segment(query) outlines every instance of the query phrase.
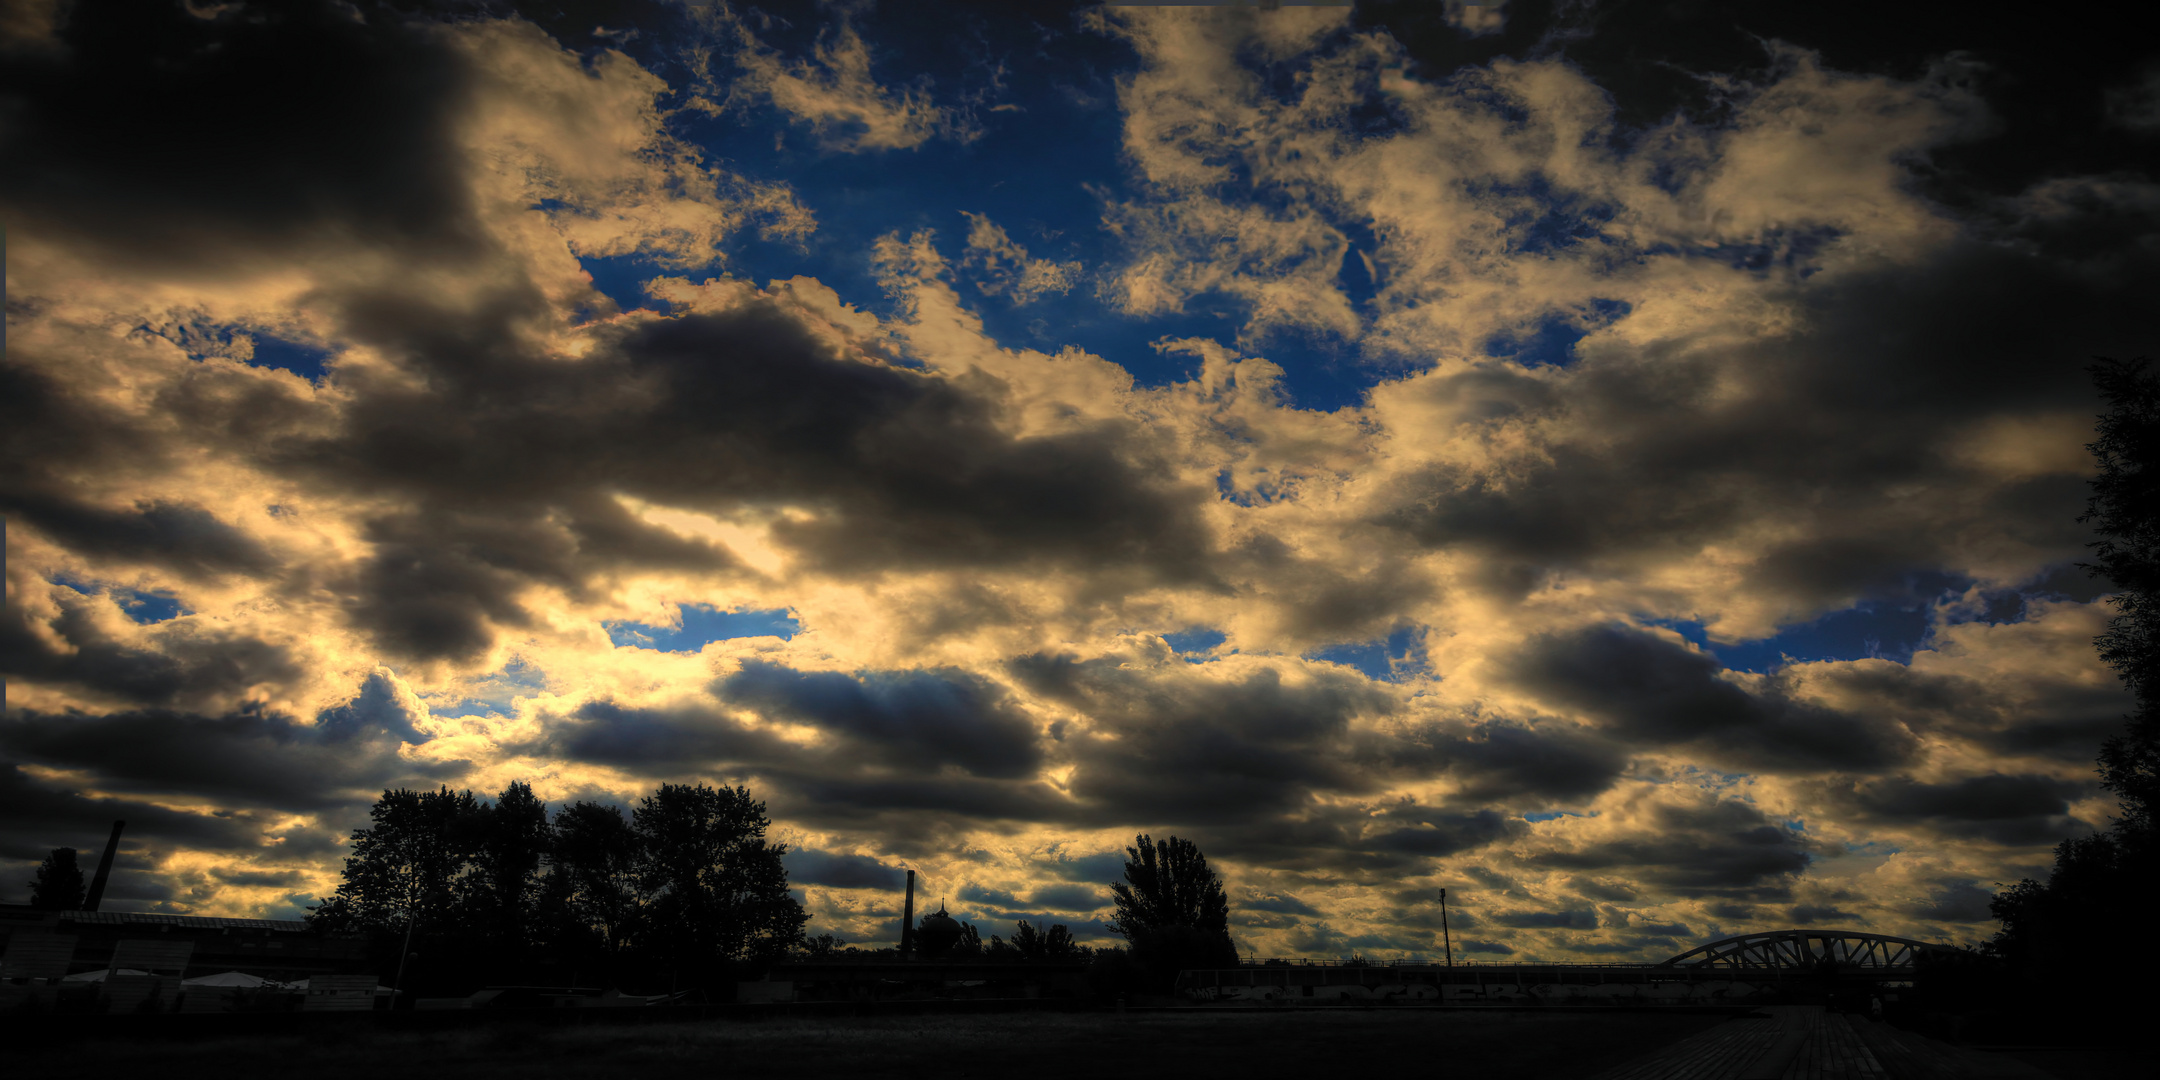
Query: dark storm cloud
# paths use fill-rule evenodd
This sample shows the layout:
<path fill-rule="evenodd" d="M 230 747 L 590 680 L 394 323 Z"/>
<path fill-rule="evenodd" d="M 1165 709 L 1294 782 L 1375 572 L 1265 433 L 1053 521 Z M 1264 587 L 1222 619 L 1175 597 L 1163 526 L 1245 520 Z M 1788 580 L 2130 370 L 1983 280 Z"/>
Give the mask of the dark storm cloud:
<path fill-rule="evenodd" d="M 1579 895 L 1592 900 L 1615 901 L 1631 901 L 1637 899 L 1639 892 L 1625 883 L 1600 880 L 1579 875 L 1569 879 L 1567 886 Z"/>
<path fill-rule="evenodd" d="M 1267 912 L 1294 915 L 1318 916 L 1319 912 L 1293 895 L 1285 894 L 1269 894 L 1240 901 L 1239 910 Z"/>
<path fill-rule="evenodd" d="M 997 428 L 995 403 L 942 378 L 835 354 L 792 316 L 763 301 L 729 313 L 654 320 L 615 334 L 608 348 L 574 365 L 528 358 L 467 326 L 429 326 L 440 318 L 412 301 L 368 316 L 384 343 L 434 375 L 425 389 L 353 376 L 354 401 L 333 438 L 295 438 L 259 449 L 271 467 L 330 486 L 407 497 L 417 509 L 376 519 L 369 528 L 377 553 L 358 573 L 353 619 L 397 655 L 470 656 L 485 647 L 494 626 L 523 623 L 515 592 L 538 581 L 579 593 L 588 577 L 615 569 L 722 565 L 723 556 L 630 519 L 612 501 L 616 492 L 671 506 L 720 510 L 748 501 L 780 499 L 818 507 L 822 517 L 776 527 L 777 538 L 832 574 L 900 567 L 997 566 L 1040 560 L 1097 567 L 1129 565 L 1172 580 L 1204 579 L 1208 539 L 1197 515 L 1210 493 L 1178 489 L 1124 456 L 1125 430 L 1114 426 L 1053 437 L 1017 439 Z"/>
<path fill-rule="evenodd" d="M 1508 817 L 1491 810 L 1468 812 L 1442 811 L 1421 807 L 1408 806 L 1391 808 L 1374 816 L 1377 824 L 1368 839 L 1377 848 L 1427 856 L 1442 856 L 1475 849 L 1496 842 L 1522 830 L 1520 819 Z M 1388 828 L 1382 823 L 1416 822 L 1397 828 Z"/>
<path fill-rule="evenodd" d="M 1823 791 L 1826 803 L 1846 802 L 1872 823 L 1921 828 L 1944 835 L 1983 840 L 2012 847 L 2052 843 L 2091 827 L 2069 815 L 2069 800 L 2087 792 L 2089 783 L 2040 775 L 1990 774 L 1939 783 L 1923 783 L 1901 775 L 1862 781 L 1846 792 Z"/>
<path fill-rule="evenodd" d="M 766 733 L 745 727 L 716 711 L 695 708 L 673 709 L 626 707 L 610 701 L 586 702 L 565 718 L 547 718 L 545 735 L 522 750 L 623 767 L 643 773 L 663 772 L 672 767 L 693 769 L 723 763 L 760 763 L 787 759 L 796 751 L 789 744 Z"/>
<path fill-rule="evenodd" d="M 895 733 L 893 742 L 856 738 L 845 728 L 833 729 L 841 738 L 820 746 L 803 746 L 742 724 L 714 708 L 636 708 L 605 701 L 586 703 L 567 716 L 544 716 L 544 735 L 513 750 L 616 766 L 644 776 L 665 779 L 718 772 L 729 776 L 755 776 L 777 815 L 808 824 L 880 833 L 910 852 L 909 844 L 969 821 L 977 827 L 1000 821 L 1069 821 L 1078 813 L 1072 801 L 1025 770 L 1004 778 L 966 774 L 965 765 L 1008 760 L 983 757 L 980 748 L 951 748 Z M 939 771 L 948 762 L 962 771 Z"/>
<path fill-rule="evenodd" d="M 1612 742 L 1572 724 L 1548 720 L 1534 728 L 1510 721 L 1480 721 L 1470 724 L 1434 724 L 1409 734 L 1402 745 L 1390 746 L 1380 752 L 1394 766 L 1415 771 L 1443 770 L 1458 783 L 1464 799 L 1506 804 L 1528 797 L 1566 802 L 1585 801 L 1608 789 L 1627 764 L 1622 751 Z"/>
<path fill-rule="evenodd" d="M 1791 700 L 1772 682 L 1759 694 L 1718 678 L 1721 666 L 1714 658 L 1647 633 L 1616 627 L 1598 627 L 1568 635 L 1543 638 L 1517 662 L 1513 677 L 1520 686 L 1553 704 L 1575 708 L 1603 723 L 1610 734 L 1629 742 L 1652 745 L 1695 744 L 1721 760 L 1764 771 L 1785 773 L 1878 768 L 1903 761 L 1918 749 L 1913 736 L 1902 728 Z"/>
<path fill-rule="evenodd" d="M 264 683 L 281 683 L 301 674 L 284 647 L 222 629 L 185 624 L 164 624 L 149 631 L 141 647 L 116 641 L 102 630 L 92 612 L 93 599 L 63 592 L 58 599 L 60 614 L 46 625 L 64 647 L 56 647 L 46 636 L 33 632 L 24 604 L 9 604 L 0 614 L 0 674 L 44 684 L 70 684 L 97 693 L 152 706 L 213 701 Z"/>
<path fill-rule="evenodd" d="M 78 0 L 67 8 L 58 49 L 12 56 L 0 69 L 0 100 L 7 100 L 9 121 L 0 141 L 0 206 L 12 227 L 29 229 L 114 263 L 218 274 L 246 249 L 295 248 L 337 232 L 419 245 L 438 257 L 472 246 L 470 211 L 449 125 L 465 89 L 465 68 L 440 38 L 380 7 L 365 11 L 331 2 L 225 5 L 206 18 L 168 0 Z"/>
<path fill-rule="evenodd" d="M 1681 923 L 1659 924 L 1635 921 L 1631 919 L 1628 923 L 1628 929 L 1643 934 L 1658 935 L 1669 938 L 1687 939 L 1693 936 L 1693 930 Z"/>
<path fill-rule="evenodd" d="M 1579 930 L 1596 929 L 1599 924 L 1596 912 L 1586 909 L 1557 911 L 1528 911 L 1495 913 L 1490 916 L 1491 921 L 1498 925 L 1520 929 L 1572 929 Z"/>
<path fill-rule="evenodd" d="M 379 725 L 365 726 L 364 715 L 339 724 L 308 725 L 260 708 L 245 708 L 225 715 L 209 716 L 163 710 L 128 711 L 103 715 L 55 714 L 16 708 L 0 721 L 0 752 L 13 761 L 86 772 L 103 789 L 142 794 L 182 794 L 213 799 L 222 804 L 307 812 L 365 801 L 386 787 L 412 779 L 450 779 L 463 769 L 463 762 L 421 766 L 397 756 L 398 736 Z"/>
<path fill-rule="evenodd" d="M 904 882 L 903 872 L 868 856 L 825 852 L 797 847 L 787 852 L 783 859 L 791 883 L 799 885 L 819 885 L 836 888 L 890 890 L 900 888 Z"/>
<path fill-rule="evenodd" d="M 1861 917 L 1830 905 L 1815 905 L 1803 904 L 1787 908 L 1786 919 L 1795 926 L 1807 926 L 1831 923 L 1858 924 L 1865 921 Z"/>
<path fill-rule="evenodd" d="M 1112 904 L 1111 895 L 1106 886 L 1073 885 L 1053 885 L 1035 888 L 1028 893 L 1026 903 L 1034 907 L 1060 911 L 1079 912 L 1093 911 Z"/>
<path fill-rule="evenodd" d="M 1044 861 L 1033 864 L 1035 868 L 1067 881 L 1104 882 L 1119 880 L 1122 876 L 1126 856 L 1120 852 L 1106 852 L 1089 856 L 1071 857 L 1060 854 L 1055 861 Z"/>
<path fill-rule="evenodd" d="M 838 356 L 771 304 L 620 329 L 587 363 L 567 364 L 529 355 L 518 328 L 547 313 L 540 293 L 514 274 L 474 309 L 385 288 L 328 287 L 316 300 L 337 338 L 378 349 L 417 380 L 340 367 L 334 376 L 349 397 L 335 408 L 247 385 L 247 372 L 214 373 L 220 393 L 173 389 L 165 410 L 251 464 L 287 481 L 387 505 L 364 525 L 373 550 L 338 581 L 352 620 L 389 657 L 473 659 L 503 630 L 529 624 L 519 593 L 544 584 L 581 598 L 594 578 L 624 569 L 727 569 L 725 554 L 636 521 L 614 501 L 618 493 L 700 510 L 774 498 L 817 508 L 818 518 L 782 525 L 778 539 L 829 573 L 1031 563 L 1138 568 L 1142 579 L 1205 581 L 1210 540 L 1198 514 L 1213 492 L 1180 489 L 1162 466 L 1132 452 L 1135 430 L 1119 423 L 1025 439 L 1001 429 L 994 382 L 970 385 Z M 338 5 L 287 5 L 260 19 L 235 9 L 205 20 L 168 4 L 89 3 L 75 10 L 61 54 L 7 71 L 0 92 L 18 101 L 0 158 L 0 206 L 75 245 L 160 264 L 228 254 L 236 245 L 272 253 L 329 236 L 471 248 L 462 161 L 447 134 L 467 105 L 465 63 L 441 34 L 373 8 L 362 21 Z M 67 547 L 201 569 L 265 570 L 269 559 L 245 537 L 191 506 L 149 504 L 129 513 L 78 506 L 66 499 L 62 474 L 100 468 L 122 446 L 144 463 L 191 449 L 51 392 L 9 397 L 29 433 L 52 435 L 13 457 L 45 466 L 0 487 L 8 508 Z M 173 163 L 154 178 L 139 167 L 147 158 Z"/>
<path fill-rule="evenodd" d="M 1995 892 L 1971 880 L 1940 880 L 1926 899 L 1905 906 L 1906 912 L 1919 918 L 1943 922 L 1980 923 L 1993 920 L 1989 904 Z"/>
<path fill-rule="evenodd" d="M 1452 943 L 1455 949 L 1468 953 L 1481 953 L 1504 956 L 1514 954 L 1515 950 L 1505 943 L 1495 941 L 1463 939 Z"/>
<path fill-rule="evenodd" d="M 1316 669 L 1294 684 L 1272 668 L 1253 670 L 1234 680 L 1219 680 L 1185 670 L 1153 672 L 1131 669 L 1112 659 L 1078 661 L 1068 657 L 1033 656 L 1014 663 L 1013 672 L 1033 689 L 1084 711 L 1102 734 L 1075 734 L 1064 740 L 1077 762 L 1071 789 L 1083 800 L 1117 807 L 1128 818 L 1169 822 L 1233 823 L 1282 813 L 1300 805 L 1313 789 L 1358 793 L 1374 789 L 1377 780 L 1344 757 L 1351 717 L 1392 712 L 1393 701 L 1361 677 Z"/>
<path fill-rule="evenodd" d="M 94 853 L 100 851 L 114 820 L 127 821 L 122 850 L 139 851 L 146 843 L 216 850 L 251 850 L 263 846 L 266 824 L 247 812 L 199 813 L 173 810 L 135 799 L 110 796 L 91 797 L 55 782 L 38 779 L 14 762 L 0 762 L 0 857 L 31 861 L 42 859 L 51 848 L 67 846 Z"/>
<path fill-rule="evenodd" d="M 931 770 L 952 763 L 979 777 L 1015 778 L 1032 774 L 1042 761 L 1036 724 L 1007 702 L 1004 690 L 974 675 L 957 670 L 848 674 L 832 672 L 800 672 L 763 661 L 750 661 L 714 688 L 724 700 L 816 726 L 830 733 L 874 747 L 881 761 Z"/>
<path fill-rule="evenodd" d="M 1632 834 L 1576 848 L 1533 854 L 1526 860 L 1534 866 L 1565 870 L 1606 871 L 1683 896 L 1720 896 L 1768 899 L 1782 898 L 1789 889 L 1789 880 L 1807 867 L 1810 858 L 1804 836 L 1770 823 L 1755 806 L 1733 800 L 1723 800 L 1701 806 L 1655 806 Z"/>
<path fill-rule="evenodd" d="M 808 824 L 880 832 L 897 852 L 911 854 L 934 849 L 937 832 L 951 833 L 943 841 L 956 841 L 965 829 L 992 828 L 1003 822 L 1067 822 L 1079 816 L 1065 794 L 1041 781 L 1001 780 L 949 775 L 896 778 L 870 777 L 833 770 L 819 772 L 775 768 L 762 772 L 772 789 L 775 812 Z"/>
<path fill-rule="evenodd" d="M 1436 400 L 1464 400 L 1502 416 L 1554 424 L 1560 435 L 1537 460 L 1490 473 L 1449 465 L 1404 482 L 1375 521 L 1421 545 L 1478 550 L 1492 563 L 1489 585 L 1526 591 L 1554 572 L 1646 556 L 1684 559 L 1748 523 L 1806 511 L 1807 536 L 1762 552 L 1744 587 L 1809 610 L 1833 610 L 1863 596 L 1894 593 L 1914 570 L 1968 564 L 1958 545 L 1974 530 L 2044 551 L 2074 553 L 2084 538 L 2075 520 L 2085 494 L 2078 476 L 2055 474 L 2005 484 L 1976 473 L 1947 451 L 1974 418 L 2092 409 L 2092 390 L 2077 372 L 2092 354 L 2150 351 L 2139 299 L 2160 287 L 2160 259 L 2132 239 L 2159 225 L 2149 204 L 2096 196 L 2091 210 L 2072 205 L 2016 214 L 2001 244 L 1960 240 L 1931 252 L 1924 268 L 1851 274 L 1789 293 L 1807 330 L 1730 352 L 1697 352 L 1675 345 L 1595 349 L 1545 388 L 1531 389 L 1526 376 L 1452 375 L 1430 385 Z M 2136 220 L 2111 229 L 2104 258 L 2078 244 L 2087 220 L 2126 214 Z M 1886 503 L 1880 493 L 1903 485 L 1914 491 L 1972 491 L 1969 501 Z"/>
<path fill-rule="evenodd" d="M 273 567 L 274 559 L 256 541 L 199 507 L 154 501 L 127 511 L 113 511 L 60 498 L 24 493 L 6 495 L 4 508 L 75 552 L 90 557 L 154 563 L 184 574 L 212 574 L 222 572 L 263 572 Z"/>
<path fill-rule="evenodd" d="M 253 539 L 198 506 L 152 499 L 122 511 L 85 503 L 76 495 L 82 474 L 116 472 L 157 465 L 167 449 L 152 435 L 134 430 L 128 420 L 44 374 L 14 363 L 0 362 L 0 450 L 12 467 L 0 479 L 0 509 L 19 525 L 30 525 L 85 559 L 148 563 L 185 576 L 268 572 L 277 561 Z"/>
<path fill-rule="evenodd" d="M 2066 762 L 2089 761 L 2100 742 L 2120 729 L 2132 699 L 2120 682 L 2079 680 L 2074 670 L 2058 674 L 2044 671 L 2025 674 L 2019 700 L 2008 700 L 2000 693 L 1974 679 L 1913 669 L 1906 665 L 1844 666 L 1818 676 L 1841 693 L 1862 698 L 1868 712 L 1900 722 L 1915 732 L 1936 733 L 1973 741 L 2003 756 L 2040 755 Z"/>
<path fill-rule="evenodd" d="M 1352 719 L 1393 714 L 1396 701 L 1367 679 L 1329 668 L 1308 668 L 1290 678 L 1275 668 L 1256 668 L 1226 679 L 1185 665 L 1129 665 L 1112 658 L 1082 661 L 1066 656 L 1033 655 L 1016 660 L 1009 668 L 1028 688 L 1088 715 L 1091 729 L 1067 734 L 1062 742 L 1075 764 L 1069 789 L 1102 823 L 1136 821 L 1199 838 L 1207 851 L 1250 863 L 1374 873 L 1411 867 L 1426 859 L 1473 850 L 1510 836 L 1520 824 L 1492 811 L 1421 807 L 1407 802 L 1362 807 L 1323 801 L 1321 793 L 1356 795 L 1377 792 L 1392 776 L 1426 775 L 1444 765 L 1430 746 L 1405 749 L 1386 737 L 1353 731 Z"/>

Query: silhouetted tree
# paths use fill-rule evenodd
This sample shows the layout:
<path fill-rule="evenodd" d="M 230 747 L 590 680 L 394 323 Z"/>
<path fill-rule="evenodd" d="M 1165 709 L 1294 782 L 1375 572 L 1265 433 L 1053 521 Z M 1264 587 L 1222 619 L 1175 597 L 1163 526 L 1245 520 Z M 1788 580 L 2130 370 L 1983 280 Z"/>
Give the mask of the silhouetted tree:
<path fill-rule="evenodd" d="M 808 915 L 789 893 L 782 860 L 786 848 L 764 840 L 771 821 L 764 816 L 764 804 L 751 798 L 747 789 L 665 784 L 633 810 L 633 825 L 640 842 L 638 879 L 644 910 L 642 925 L 650 945 L 674 963 L 700 971 L 720 962 L 776 958 L 799 945 Z"/>
<path fill-rule="evenodd" d="M 639 909 L 639 837 L 618 807 L 580 802 L 559 811 L 554 821 L 546 891 L 551 903 L 547 911 L 557 927 L 573 927 L 605 957 L 618 958 L 637 936 Z"/>
<path fill-rule="evenodd" d="M 524 980 L 538 964 L 555 968 L 558 976 L 663 985 L 710 980 L 726 962 L 777 957 L 799 945 L 806 915 L 787 890 L 782 847 L 764 842 L 770 821 L 745 789 L 664 784 L 627 818 L 619 808 L 580 802 L 564 809 L 550 822 L 546 805 L 521 781 L 510 784 L 492 804 L 467 792 L 387 790 L 371 810 L 371 827 L 356 831 L 339 890 L 310 911 L 310 922 L 322 929 L 376 931 L 384 965 L 398 965 L 409 930 L 413 950 L 426 958 L 416 978 L 442 992 L 464 992 L 463 987 Z"/>
<path fill-rule="evenodd" d="M 532 943 L 543 867 L 551 839 L 547 808 L 524 781 L 513 781 L 480 816 L 478 848 L 474 872 L 467 877 L 467 894 L 464 901 L 470 923 L 482 938 L 502 948 L 520 952 Z"/>
<path fill-rule="evenodd" d="M 1022 957 L 1030 960 L 1065 959 L 1079 956 L 1081 951 L 1067 927 L 1061 924 L 1053 924 L 1045 931 L 1039 930 L 1026 921 L 1021 919 L 1017 924 L 1012 944 Z"/>
<path fill-rule="evenodd" d="M 2101 655 L 2133 692 L 2135 707 L 2124 732 L 2106 741 L 2099 759 L 2103 783 L 2121 801 L 2121 812 L 2113 831 L 2117 841 L 2149 849 L 2154 831 L 2153 804 L 2160 777 L 2160 374 L 2143 358 L 2127 362 L 2102 360 L 2089 370 L 2111 410 L 2099 419 L 2096 440 L 2087 446 L 2101 466 L 2087 510 L 2078 520 L 2091 523 L 2100 538 L 2091 544 L 2094 560 L 2085 568 L 2116 586 L 2111 601 L 2118 612 L 2096 643 Z"/>
<path fill-rule="evenodd" d="M 2122 732 L 2106 741 L 2097 758 L 2102 785 L 2119 799 L 2119 815 L 2106 831 L 2062 842 L 2047 883 L 2026 879 L 1996 895 L 1989 907 L 2003 926 L 1988 947 L 2032 985 L 2083 985 L 2101 999 L 2132 1000 L 2131 979 L 2160 957 L 2150 936 L 2137 929 L 2148 919 L 2154 885 L 2160 885 L 2160 851 L 2156 851 L 2153 803 L 2160 764 L 2160 378 L 2146 359 L 2123 362 L 2103 359 L 2089 369 L 2110 410 L 2099 418 L 2096 440 L 2087 446 L 2100 465 L 2087 511 L 2077 520 L 2094 526 L 2093 561 L 2082 566 L 2115 586 L 2110 600 L 2117 612 L 2095 646 L 2133 693 L 2133 709 Z M 2097 946 L 2104 935 L 2115 944 Z"/>
<path fill-rule="evenodd" d="M 371 827 L 355 831 L 338 892 L 311 911 L 310 922 L 331 929 L 403 930 L 409 924 L 434 930 L 455 928 L 462 920 L 461 902 L 473 887 L 467 880 L 483 847 L 485 806 L 468 791 L 452 792 L 446 787 L 432 793 L 404 789 L 386 790 L 370 811 Z"/>
<path fill-rule="evenodd" d="M 1129 941 L 1134 961 L 1150 973 L 1158 989 L 1167 989 L 1180 969 L 1234 966 L 1239 958 L 1228 932 L 1227 899 L 1222 884 L 1194 843 L 1174 836 L 1155 842 L 1143 833 L 1129 849 L 1122 882 L 1111 885 L 1117 913 L 1109 928 Z"/>
<path fill-rule="evenodd" d="M 31 888 L 30 906 L 44 910 L 75 910 L 81 908 L 85 897 L 85 880 L 77 860 L 77 850 L 70 848 L 52 849 L 39 866 L 29 884 Z"/>

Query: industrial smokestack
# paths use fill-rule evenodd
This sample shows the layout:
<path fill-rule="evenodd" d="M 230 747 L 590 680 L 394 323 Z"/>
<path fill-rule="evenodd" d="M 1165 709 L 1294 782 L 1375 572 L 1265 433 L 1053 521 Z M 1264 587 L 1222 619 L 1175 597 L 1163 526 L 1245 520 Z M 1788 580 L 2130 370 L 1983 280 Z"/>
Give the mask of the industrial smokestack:
<path fill-rule="evenodd" d="M 125 820 L 116 820 L 83 903 L 83 911 L 97 911 L 109 878 L 120 838 L 125 825 Z"/>
<path fill-rule="evenodd" d="M 913 958 L 914 944 L 914 889 L 916 873 L 913 869 L 908 869 L 907 874 L 903 925 L 900 943 L 900 956 L 904 960 Z"/>

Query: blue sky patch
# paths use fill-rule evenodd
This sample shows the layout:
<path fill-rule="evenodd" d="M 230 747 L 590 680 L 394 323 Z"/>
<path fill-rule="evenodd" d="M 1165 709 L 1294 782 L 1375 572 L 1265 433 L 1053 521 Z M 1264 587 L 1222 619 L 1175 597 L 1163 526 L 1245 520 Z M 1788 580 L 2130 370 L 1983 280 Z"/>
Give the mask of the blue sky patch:
<path fill-rule="evenodd" d="M 1160 636 L 1179 654 L 1200 654 L 1205 653 L 1223 644 L 1227 639 L 1225 634 L 1215 629 L 1202 627 L 1167 633 Z"/>
<path fill-rule="evenodd" d="M 83 581 L 67 574 L 57 573 L 50 576 L 49 580 L 54 584 L 63 586 L 83 595 L 95 595 L 100 592 L 102 587 L 96 584 Z"/>
<path fill-rule="evenodd" d="M 746 637 L 774 636 L 787 639 L 800 632 L 801 627 L 791 612 L 785 609 L 732 611 L 721 611 L 709 605 L 692 604 L 678 606 L 679 625 L 673 626 L 623 622 L 605 623 L 611 642 L 618 647 L 634 647 L 669 652 L 696 652 L 709 642 Z"/>
<path fill-rule="evenodd" d="M 666 305 L 649 298 L 644 289 L 645 283 L 654 278 L 673 274 L 648 257 L 637 255 L 603 257 L 582 255 L 578 260 L 582 269 L 591 277 L 594 288 L 614 301 L 624 311 L 644 309 L 665 310 Z M 686 275 L 693 281 L 719 275 L 717 270 Z"/>
<path fill-rule="evenodd" d="M 87 596 L 106 594 L 136 623 L 147 625 L 166 621 L 194 613 L 182 604 L 176 596 L 160 591 L 140 591 L 84 580 L 62 573 L 56 573 L 47 578 L 50 582 Z"/>
<path fill-rule="evenodd" d="M 432 715 L 442 718 L 506 715 L 512 711 L 516 697 L 527 696 L 546 687 L 544 671 L 521 658 L 514 658 L 496 672 L 480 678 L 466 688 L 468 693 L 452 702 L 437 703 L 433 695 L 421 695 L 427 702 Z"/>
<path fill-rule="evenodd" d="M 114 589 L 111 594 L 114 600 L 131 619 L 139 624 L 154 624 L 193 613 L 182 605 L 178 598 L 169 594 L 120 589 Z"/>
<path fill-rule="evenodd" d="M 329 350 L 276 337 L 258 331 L 251 334 L 254 342 L 253 358 L 248 362 L 254 367 L 284 370 L 313 382 L 323 378 L 327 371 L 326 363 L 330 355 Z"/>
<path fill-rule="evenodd" d="M 1596 329 L 1624 317 L 1632 308 L 1626 302 L 1600 298 L 1592 300 L 1590 313 L 1562 312 L 1550 315 L 1528 330 L 1510 334 L 1495 335 L 1486 342 L 1485 351 L 1489 356 L 1510 358 L 1527 366 L 1566 366 L 1573 363 L 1575 344 Z"/>
<path fill-rule="evenodd" d="M 1307 658 L 1337 663 L 1356 668 L 1375 680 L 1390 680 L 1396 678 L 1398 665 L 1406 675 L 1417 666 L 1410 662 L 1419 640 L 1418 629 L 1412 625 L 1395 630 L 1386 638 L 1363 642 L 1342 644 L 1308 653 Z"/>

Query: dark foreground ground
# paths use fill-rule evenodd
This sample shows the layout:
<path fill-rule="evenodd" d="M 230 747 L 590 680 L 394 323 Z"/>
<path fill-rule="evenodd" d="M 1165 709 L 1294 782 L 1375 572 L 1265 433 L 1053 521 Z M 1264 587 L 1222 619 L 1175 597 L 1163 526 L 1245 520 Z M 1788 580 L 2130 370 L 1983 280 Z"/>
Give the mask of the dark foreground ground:
<path fill-rule="evenodd" d="M 1497 1013 L 1269 1010 L 1249 1013 L 1067 1013 L 704 1021 L 684 1024 L 551 1028 L 534 1021 L 447 1032 L 401 1032 L 354 1028 L 297 1036 L 197 1042 L 95 1038 L 45 1046 L 27 1045 L 20 1031 L 0 1056 L 0 1072 L 16 1076 L 157 1076 L 159 1080 L 283 1076 L 323 1080 L 372 1080 L 417 1073 L 471 1080 L 603 1077 L 642 1080 L 670 1077 L 989 1077 L 1046 1080 L 1086 1077 L 1354 1076 L 1429 1075 L 1436 1068 L 1485 1080 L 1586 1077 L 1723 1022 L 1714 1015 Z"/>

